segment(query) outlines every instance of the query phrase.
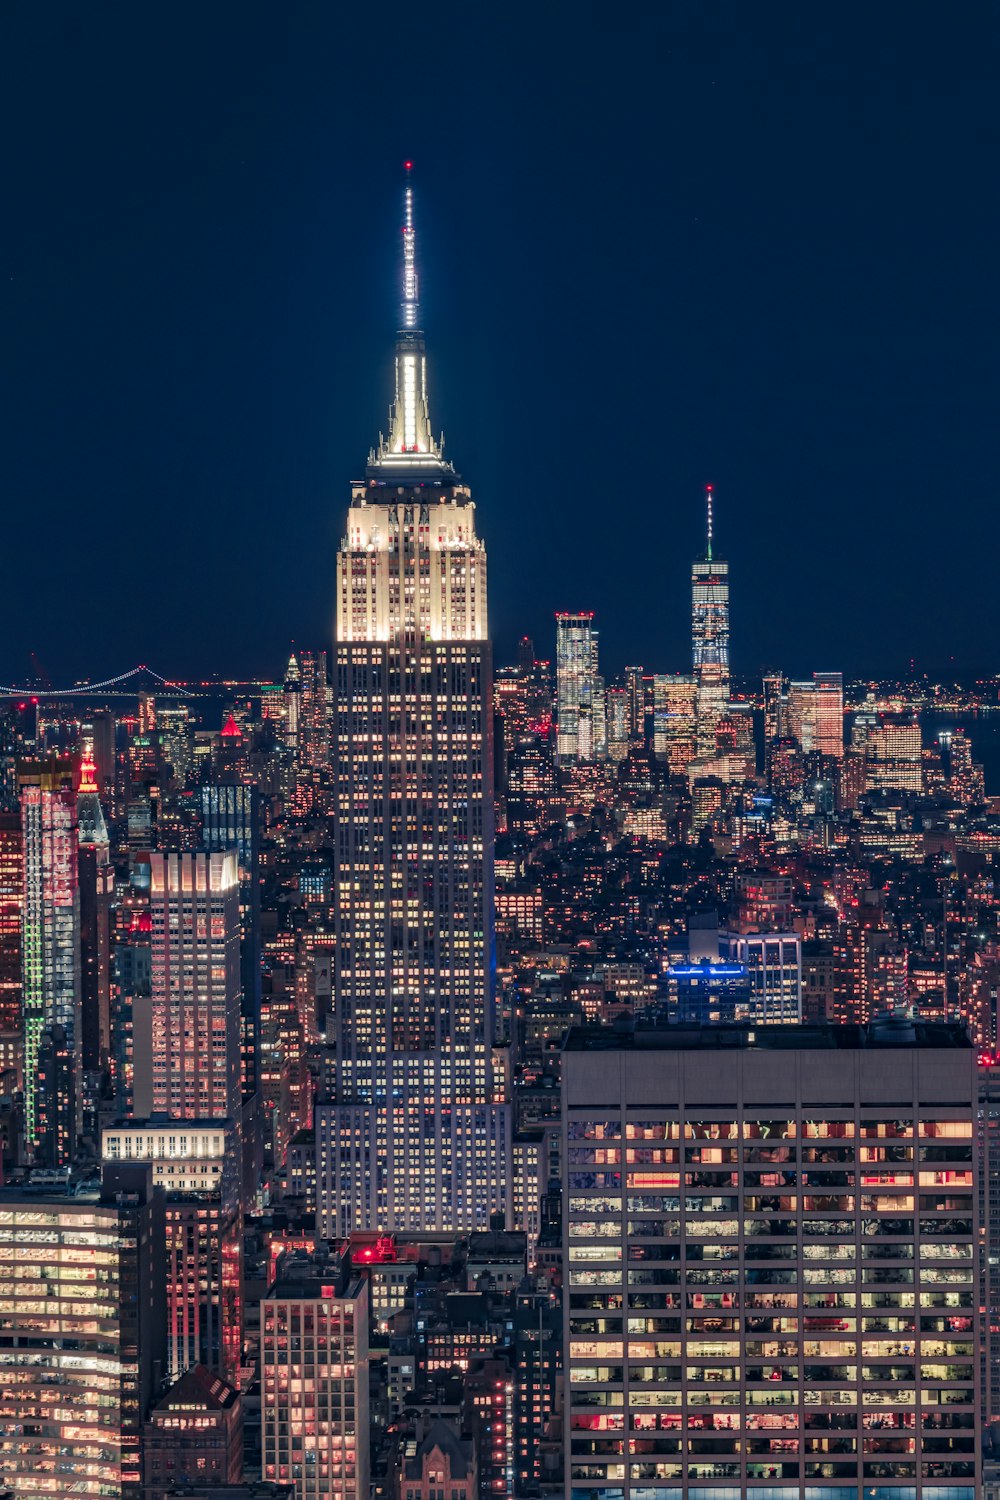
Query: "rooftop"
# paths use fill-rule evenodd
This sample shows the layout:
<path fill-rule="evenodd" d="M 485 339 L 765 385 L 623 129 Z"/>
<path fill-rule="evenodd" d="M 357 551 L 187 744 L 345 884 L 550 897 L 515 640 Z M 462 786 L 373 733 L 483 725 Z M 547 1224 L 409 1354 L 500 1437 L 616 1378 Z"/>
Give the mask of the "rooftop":
<path fill-rule="evenodd" d="M 867 1024 L 737 1025 L 632 1025 L 571 1028 L 563 1050 L 578 1052 L 597 1050 L 641 1050 L 698 1051 L 740 1050 L 845 1050 L 914 1047 L 924 1049 L 971 1049 L 972 1041 L 964 1024 L 923 1021 L 902 1017 L 885 1017 Z"/>
<path fill-rule="evenodd" d="M 239 1400 L 239 1392 L 226 1381 L 202 1365 L 196 1365 L 182 1375 L 153 1406 L 153 1412 L 199 1409 L 227 1410 Z"/>

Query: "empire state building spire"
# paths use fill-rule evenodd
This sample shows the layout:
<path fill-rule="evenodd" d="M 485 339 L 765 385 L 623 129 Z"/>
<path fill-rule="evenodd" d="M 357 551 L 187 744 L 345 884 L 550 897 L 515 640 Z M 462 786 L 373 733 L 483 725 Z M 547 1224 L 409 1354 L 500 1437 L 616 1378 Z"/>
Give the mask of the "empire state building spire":
<path fill-rule="evenodd" d="M 434 439 L 430 424 L 427 389 L 427 363 L 421 319 L 413 208 L 412 161 L 405 162 L 402 237 L 402 294 L 395 357 L 395 398 L 390 409 L 388 438 L 381 435 L 378 450 L 371 453 L 368 466 L 369 476 L 391 481 L 398 477 L 412 478 L 424 476 L 432 482 L 446 475 L 454 478 L 452 468 L 443 458 L 444 437 Z"/>

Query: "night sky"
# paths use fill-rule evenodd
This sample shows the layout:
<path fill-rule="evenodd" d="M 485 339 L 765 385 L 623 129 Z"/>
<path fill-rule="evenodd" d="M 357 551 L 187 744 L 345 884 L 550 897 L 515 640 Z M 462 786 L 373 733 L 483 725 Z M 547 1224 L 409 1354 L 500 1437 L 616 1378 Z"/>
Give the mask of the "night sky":
<path fill-rule="evenodd" d="M 996 618 L 1000 262 L 998 16 L 995 5 L 770 3 L 449 5 L 20 4 L 0 9 L 0 476 L 0 682 L 23 682 L 36 656 L 55 684 L 148 662 L 165 674 L 280 672 L 291 642 L 322 647 L 332 634 L 334 560 L 350 490 L 386 417 L 395 322 L 401 161 L 412 156 L 433 419 L 475 495 L 489 554 L 491 621 L 501 663 L 525 630 L 551 655 L 555 609 L 595 609 L 606 673 L 632 662 L 675 672 L 689 667 L 689 561 L 701 542 L 703 484 L 717 487 L 717 551 L 731 560 L 734 670 L 874 672 L 1000 670 Z"/>

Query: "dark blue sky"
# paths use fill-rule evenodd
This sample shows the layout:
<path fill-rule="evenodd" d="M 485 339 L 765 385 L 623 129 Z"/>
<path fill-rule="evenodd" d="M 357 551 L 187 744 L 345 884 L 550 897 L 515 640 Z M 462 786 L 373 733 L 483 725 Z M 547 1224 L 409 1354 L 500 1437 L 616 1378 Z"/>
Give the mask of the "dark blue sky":
<path fill-rule="evenodd" d="M 688 662 L 688 560 L 700 542 L 702 484 L 716 484 L 718 549 L 731 559 L 734 668 L 870 670 L 996 669 L 998 365 L 997 10 L 989 5 L 740 3 L 473 6 L 424 5 L 19 5 L 0 11 L 0 319 L 0 682 L 24 679 L 34 650 L 56 682 L 147 661 L 163 672 L 279 670 L 290 640 L 321 646 L 331 633 L 334 554 L 350 492 L 389 402 L 401 160 L 413 156 L 434 419 L 476 495 L 489 550 L 491 614 L 500 661 L 525 629 L 550 651 L 555 608 L 596 609 L 609 672 L 629 661 L 680 671 Z"/>

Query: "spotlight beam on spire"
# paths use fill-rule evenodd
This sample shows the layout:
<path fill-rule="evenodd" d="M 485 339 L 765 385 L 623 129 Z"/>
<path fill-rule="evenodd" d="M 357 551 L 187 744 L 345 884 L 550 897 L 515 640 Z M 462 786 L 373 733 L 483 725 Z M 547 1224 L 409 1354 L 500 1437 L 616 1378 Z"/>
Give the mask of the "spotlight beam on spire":
<path fill-rule="evenodd" d="M 401 328 L 405 330 L 416 330 L 420 327 L 419 304 L 419 287 L 416 266 L 416 251 L 413 215 L 412 160 L 407 160 L 404 165 L 406 175 L 404 187 L 403 258 L 403 294 L 401 306 Z"/>

